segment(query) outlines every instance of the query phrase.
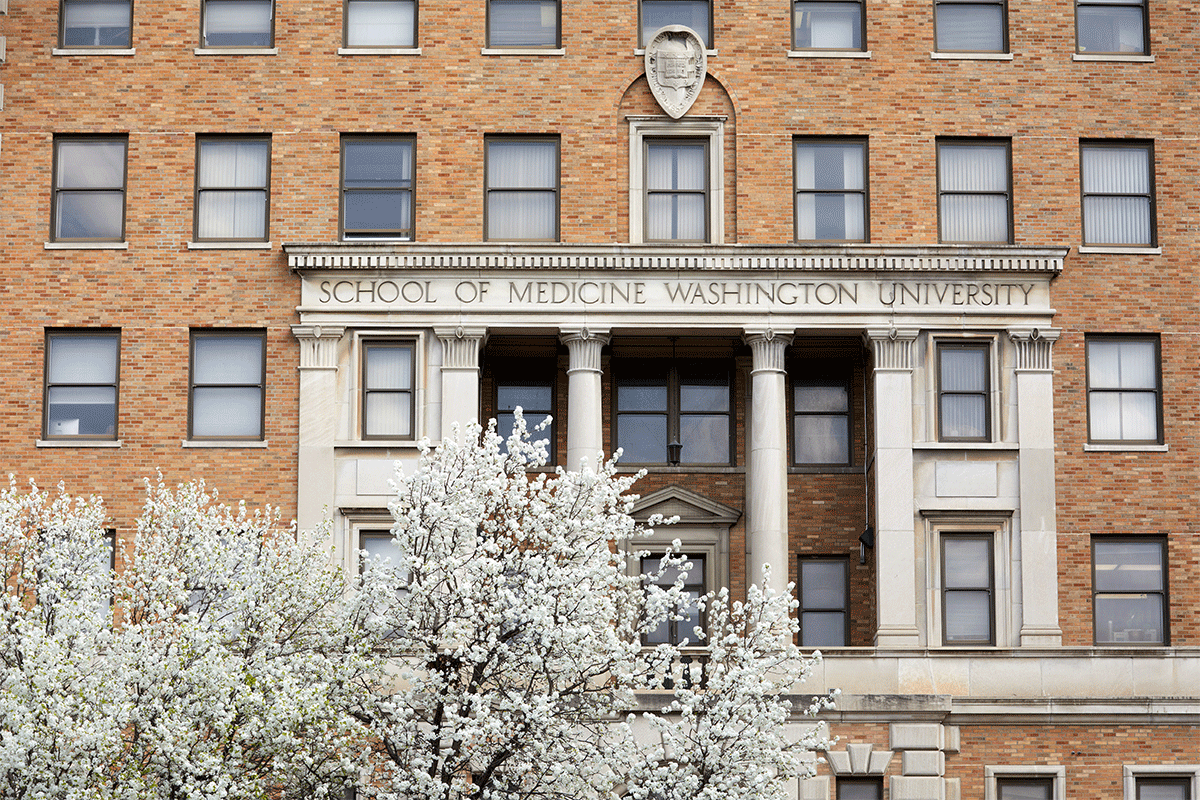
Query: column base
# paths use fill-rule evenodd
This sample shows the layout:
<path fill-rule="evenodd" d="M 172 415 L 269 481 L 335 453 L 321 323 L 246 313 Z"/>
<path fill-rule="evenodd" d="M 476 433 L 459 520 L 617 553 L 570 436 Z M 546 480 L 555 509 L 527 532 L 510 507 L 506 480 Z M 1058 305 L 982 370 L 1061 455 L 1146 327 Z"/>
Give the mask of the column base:
<path fill-rule="evenodd" d="M 880 628 L 875 634 L 874 647 L 879 648 L 916 648 L 921 646 L 919 630 L 914 626 L 892 626 Z"/>
<path fill-rule="evenodd" d="M 1023 628 L 1020 633 L 1020 647 L 1062 647 L 1062 631 L 1057 628 Z"/>

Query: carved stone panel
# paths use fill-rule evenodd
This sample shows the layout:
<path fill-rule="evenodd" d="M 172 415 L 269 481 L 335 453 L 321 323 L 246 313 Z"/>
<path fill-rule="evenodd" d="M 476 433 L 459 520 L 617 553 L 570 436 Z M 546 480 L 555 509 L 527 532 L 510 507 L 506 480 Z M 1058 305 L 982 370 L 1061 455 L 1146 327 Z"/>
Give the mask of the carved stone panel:
<path fill-rule="evenodd" d="M 691 108 L 703 86 L 706 74 L 706 51 L 704 43 L 694 31 L 684 26 L 673 25 L 661 28 L 652 35 L 645 48 L 645 71 L 652 94 L 663 110 L 674 119 L 679 119 Z"/>

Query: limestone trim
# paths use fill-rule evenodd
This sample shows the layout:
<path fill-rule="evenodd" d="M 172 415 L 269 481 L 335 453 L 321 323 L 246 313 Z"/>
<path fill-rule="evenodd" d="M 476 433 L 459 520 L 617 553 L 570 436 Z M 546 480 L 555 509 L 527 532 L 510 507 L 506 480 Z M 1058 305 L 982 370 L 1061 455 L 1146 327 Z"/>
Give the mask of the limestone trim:
<path fill-rule="evenodd" d="M 569 356 L 568 375 L 577 372 L 602 372 L 601 354 L 603 347 L 610 343 L 611 338 L 609 330 L 594 330 L 585 327 L 576 329 L 560 329 L 560 341 L 568 347 Z"/>
<path fill-rule="evenodd" d="M 1192 798 L 1200 797 L 1200 764 L 1134 765 L 1125 764 L 1122 768 L 1123 778 L 1123 800 L 1138 800 L 1137 779 L 1142 777 L 1151 778 L 1160 778 L 1175 777 L 1188 779 L 1190 791 L 1188 796 Z"/>
<path fill-rule="evenodd" d="M 706 181 L 707 209 L 707 242 L 720 246 L 724 242 L 725 205 L 724 119 L 693 117 L 683 119 L 629 117 L 629 237 L 631 242 L 642 243 L 645 236 L 646 187 L 645 182 L 645 141 L 649 138 L 685 137 L 708 140 L 708 157 Z M 668 249 L 678 247 L 696 247 L 694 243 L 667 244 Z"/>
<path fill-rule="evenodd" d="M 921 545 L 924 564 L 923 575 L 925 584 L 921 596 L 924 601 L 924 618 L 928 644 L 936 647 L 943 642 L 943 599 L 944 573 L 941 542 L 942 536 L 950 534 L 969 534 L 990 535 L 992 539 L 991 611 L 992 644 L 974 643 L 966 646 L 973 648 L 1012 647 L 1020 644 L 1017 599 L 1020 595 L 1017 588 L 1020 584 L 1020 560 L 1014 546 L 1013 522 L 1011 513 L 999 510 L 978 512 L 922 512 L 923 538 Z"/>
<path fill-rule="evenodd" d="M 763 331 L 746 331 L 742 339 L 751 347 L 753 365 L 751 375 L 766 372 L 786 374 L 785 361 L 786 348 L 793 342 L 793 336 L 789 334 L 780 334 L 771 329 Z"/>
<path fill-rule="evenodd" d="M 479 354 L 487 338 L 487 328 L 456 326 L 452 328 L 437 326 L 434 330 L 443 347 L 442 371 L 453 370 L 479 370 Z"/>
<path fill-rule="evenodd" d="M 899 329 L 892 327 L 888 328 L 868 328 L 863 335 L 864 342 L 871 352 L 873 370 L 877 372 L 883 370 L 910 371 L 914 368 L 913 345 L 920 331 L 914 329 Z"/>
<path fill-rule="evenodd" d="M 466 270 L 625 271 L 668 272 L 679 270 L 715 271 L 732 270 L 775 272 L 841 271 L 870 273 L 921 272 L 950 273 L 956 272 L 1060 274 L 1068 249 L 1001 246 L 991 248 L 949 245 L 894 246 L 860 245 L 610 245 L 540 244 L 516 245 L 465 243 L 284 243 L 291 270 L 365 270 L 390 269 L 444 271 Z"/>
<path fill-rule="evenodd" d="M 1008 337 L 1014 343 L 1015 359 L 1015 371 L 1026 371 L 1053 372 L 1052 357 L 1053 345 L 1061 335 L 1061 329 L 1042 329 L 1035 327 L 1031 328 L 1008 328 Z"/>
<path fill-rule="evenodd" d="M 867 743 L 847 744 L 844 751 L 826 751 L 825 755 L 831 770 L 835 776 L 883 776 L 894 754 L 889 750 L 876 751 L 873 744 Z"/>
<path fill-rule="evenodd" d="M 998 780 L 1006 778 L 1049 778 L 1053 781 L 1052 800 L 1064 800 L 1066 796 L 1066 775 L 1064 766 L 1050 765 L 985 765 L 984 769 L 985 783 L 985 791 L 984 800 L 998 800 L 999 796 L 998 787 Z"/>
<path fill-rule="evenodd" d="M 292 326 L 292 331 L 300 345 L 300 370 L 337 370 L 338 347 L 345 332 L 345 326 L 318 325 L 297 324 Z"/>

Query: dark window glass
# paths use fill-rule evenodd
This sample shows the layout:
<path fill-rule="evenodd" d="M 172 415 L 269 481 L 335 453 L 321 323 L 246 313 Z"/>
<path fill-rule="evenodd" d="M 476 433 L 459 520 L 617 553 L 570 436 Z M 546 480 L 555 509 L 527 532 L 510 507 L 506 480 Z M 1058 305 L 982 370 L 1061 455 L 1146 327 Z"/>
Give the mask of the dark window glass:
<path fill-rule="evenodd" d="M 269 193 L 270 140 L 262 138 L 223 137 L 206 137 L 197 140 L 197 164 L 195 210 L 195 237 L 197 241 L 266 240 Z"/>
<path fill-rule="evenodd" d="M 548 439 L 547 453 L 553 463 L 555 436 L 555 426 L 553 421 L 540 432 L 531 430 L 547 418 L 554 416 L 554 383 L 552 370 L 547 368 L 545 377 L 503 377 L 496 380 L 496 405 L 497 433 L 505 439 L 511 434 L 515 418 L 515 408 L 520 407 L 532 440 Z"/>
<path fill-rule="evenodd" d="M 795 234 L 797 241 L 867 241 L 866 142 L 797 140 L 795 144 Z"/>
<path fill-rule="evenodd" d="M 414 415 L 415 345 L 411 342 L 369 342 L 364 344 L 362 414 L 362 429 L 364 438 L 411 438 L 414 430 Z"/>
<path fill-rule="evenodd" d="M 202 47 L 271 47 L 273 43 L 273 0 L 204 0 L 202 40 Z"/>
<path fill-rule="evenodd" d="M 826 464 L 843 466 L 851 462 L 850 387 L 849 376 L 801 362 L 793 367 L 792 383 L 793 395 L 793 463 L 800 465 Z"/>
<path fill-rule="evenodd" d="M 493 137 L 486 141 L 486 238 L 490 240 L 511 241 L 556 241 L 559 231 L 558 187 L 559 183 L 559 143 L 557 139 L 545 138 L 532 139 Z"/>
<path fill-rule="evenodd" d="M 488 46 L 493 48 L 524 47 L 557 48 L 559 44 L 559 0 L 488 0 Z"/>
<path fill-rule="evenodd" d="M 1007 243 L 1012 242 L 1010 157 L 1008 143 L 991 140 L 973 141 L 955 140 L 939 142 L 938 151 L 940 241 L 945 242 L 978 243 Z"/>
<path fill-rule="evenodd" d="M 55 137 L 55 154 L 52 238 L 56 241 L 120 241 L 124 239 L 127 139 L 123 137 L 101 137 L 81 138 Z"/>
<path fill-rule="evenodd" d="M 412 48 L 416 46 L 416 30 L 417 8 L 416 0 L 345 0 L 345 45 L 349 48 Z"/>
<path fill-rule="evenodd" d="M 1081 53 L 1138 55 L 1148 53 L 1148 24 L 1145 0 L 1078 0 L 1076 11 L 1077 39 L 1077 51 Z"/>
<path fill-rule="evenodd" d="M 1049 779 L 1025 778 L 999 778 L 997 782 L 997 788 L 998 800 L 1054 800 L 1053 793 L 1053 781 Z"/>
<path fill-rule="evenodd" d="M 1119 442 L 1158 443 L 1162 441 L 1160 422 L 1161 406 L 1159 375 L 1159 339 L 1152 337 L 1087 337 L 1089 440 L 1093 442 Z"/>
<path fill-rule="evenodd" d="M 943 342 L 938 344 L 939 394 L 939 439 L 943 441 L 987 441 L 989 437 L 989 345 Z"/>
<path fill-rule="evenodd" d="M 1093 541 L 1095 638 L 1098 643 L 1165 644 L 1167 612 L 1165 541 L 1157 538 L 1122 539 L 1114 538 L 1098 538 Z"/>
<path fill-rule="evenodd" d="M 1153 246 L 1156 241 L 1153 172 L 1153 147 L 1149 144 L 1110 142 L 1081 143 L 1080 153 L 1081 169 L 1083 239 L 1084 245 L 1121 246 Z"/>
<path fill-rule="evenodd" d="M 860 0 L 837 0 L 827 1 L 797 0 L 793 3 L 793 49 L 863 50 L 864 3 Z"/>
<path fill-rule="evenodd" d="M 705 242 L 709 240 L 708 221 L 708 140 L 668 139 L 645 139 L 646 176 L 645 241 L 676 241 Z"/>
<path fill-rule="evenodd" d="M 413 205 L 414 141 L 410 138 L 388 137 L 343 137 L 342 187 L 342 213 L 343 239 L 413 239 Z"/>
<path fill-rule="evenodd" d="M 709 0 L 641 0 L 640 6 L 641 20 L 641 45 L 645 46 L 656 31 L 663 27 L 674 25 L 682 25 L 694 31 L 707 48 L 713 47 L 711 33 L 711 8 Z"/>
<path fill-rule="evenodd" d="M 46 381 L 44 435 L 48 438 L 116 439 L 117 434 L 117 412 L 120 333 L 116 331 L 104 332 L 80 332 L 49 332 L 46 341 Z"/>
<path fill-rule="evenodd" d="M 963 534 L 946 534 L 941 537 L 942 550 L 943 610 L 943 643 L 949 645 L 990 644 L 994 642 L 993 619 L 993 539 L 991 535 Z"/>
<path fill-rule="evenodd" d="M 265 367 L 265 336 L 258 332 L 192 332 L 190 439 L 261 439 L 263 434 Z"/>
<path fill-rule="evenodd" d="M 823 647 L 846 646 L 848 642 L 848 562 L 846 558 L 832 557 L 801 557 L 797 590 L 799 602 L 800 646 L 805 647 Z"/>
<path fill-rule="evenodd" d="M 876 778 L 848 778 L 838 777 L 836 782 L 837 800 L 882 800 L 882 779 Z"/>
<path fill-rule="evenodd" d="M 628 364 L 620 370 L 616 380 L 617 445 L 623 449 L 622 461 L 626 463 L 664 464 L 669 460 L 668 444 L 675 440 L 682 444 L 680 464 L 729 464 L 731 460 L 731 388 L 729 372 L 724 366 L 694 362 L 666 362 L 655 366 Z"/>
<path fill-rule="evenodd" d="M 1000 53 L 1007 52 L 1007 9 L 1005 0 L 935 0 L 935 16 L 936 50 L 944 52 L 981 52 Z"/>
<path fill-rule="evenodd" d="M 664 643 L 679 644 L 686 639 L 690 644 L 703 644 L 694 632 L 697 627 L 704 628 L 703 616 L 698 607 L 699 598 L 707 592 L 705 576 L 705 556 L 701 554 L 684 554 L 690 565 L 682 587 L 688 600 L 686 605 L 675 608 L 673 616 L 682 617 L 663 621 L 657 628 L 646 635 L 645 643 L 650 645 Z M 664 588 L 672 587 L 682 570 L 678 568 L 667 568 L 655 582 Z M 642 562 L 643 574 L 649 575 L 657 572 L 661 566 L 662 558 L 644 558 Z"/>
<path fill-rule="evenodd" d="M 66 48 L 94 47 L 101 48 L 131 48 L 132 0 L 63 0 L 61 10 L 61 45 Z"/>

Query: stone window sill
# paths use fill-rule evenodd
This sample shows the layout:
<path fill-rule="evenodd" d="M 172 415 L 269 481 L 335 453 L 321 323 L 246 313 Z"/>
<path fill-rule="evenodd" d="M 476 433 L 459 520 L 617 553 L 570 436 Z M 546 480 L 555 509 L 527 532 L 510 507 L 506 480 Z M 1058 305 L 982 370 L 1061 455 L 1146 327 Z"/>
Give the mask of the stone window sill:
<path fill-rule="evenodd" d="M 51 50 L 53 56 L 133 56 L 136 52 L 136 48 L 58 48 L 56 47 Z"/>
<path fill-rule="evenodd" d="M 1108 54 L 1075 53 L 1072 57 L 1072 61 L 1143 63 L 1152 63 L 1156 60 L 1154 55 L 1112 53 Z"/>
<path fill-rule="evenodd" d="M 195 55 L 237 56 L 252 55 L 278 55 L 279 51 L 278 47 L 263 48 L 257 47 L 236 48 L 208 47 L 198 47 L 193 50 Z"/>
<path fill-rule="evenodd" d="M 120 242 L 44 242 L 44 249 L 49 250 L 128 250 L 128 242 L 122 241 Z"/>
<path fill-rule="evenodd" d="M 373 440 L 368 439 L 362 440 L 334 441 L 334 448 L 375 449 L 413 449 L 417 448 L 418 442 L 415 440 L 393 440 L 385 439 Z"/>
<path fill-rule="evenodd" d="M 183 440 L 182 447 L 188 449 L 213 449 L 217 448 L 236 449 L 266 449 L 269 444 L 267 440 Z"/>
<path fill-rule="evenodd" d="M 121 440 L 54 439 L 49 440 L 38 439 L 36 442 L 36 447 L 41 448 L 119 448 L 123 445 Z"/>
<path fill-rule="evenodd" d="M 872 57 L 872 51 L 868 50 L 804 49 L 806 50 L 789 50 L 787 54 L 787 58 L 824 58 L 847 59 L 868 59 Z"/>
<path fill-rule="evenodd" d="M 914 442 L 912 446 L 914 450 L 976 450 L 999 451 L 1018 451 L 1020 446 L 1016 443 L 1006 442 Z"/>
<path fill-rule="evenodd" d="M 1014 56 L 1010 53 L 985 53 L 963 52 L 945 52 L 935 51 L 930 53 L 931 59 L 938 60 L 981 60 L 1004 61 L 1012 61 Z"/>
<path fill-rule="evenodd" d="M 1169 444 L 1137 444 L 1131 443 L 1127 444 L 1119 443 L 1085 443 L 1083 446 L 1083 452 L 1169 452 Z"/>
<path fill-rule="evenodd" d="M 269 250 L 273 247 L 271 241 L 263 242 L 241 242 L 233 241 L 207 242 L 198 242 L 192 241 L 187 243 L 187 249 L 192 250 L 228 250 L 232 249 L 263 250 Z"/>
<path fill-rule="evenodd" d="M 719 53 L 717 49 L 706 49 L 706 57 L 710 58 L 718 56 Z M 637 47 L 634 52 L 635 56 L 644 57 L 645 53 L 645 47 Z"/>
<path fill-rule="evenodd" d="M 1077 247 L 1077 252 L 1084 254 L 1120 254 L 1153 255 L 1162 255 L 1162 247 L 1139 247 L 1135 246 L 1131 247 L 1117 246 L 1089 246 L 1081 245 Z"/>
<path fill-rule="evenodd" d="M 421 47 L 406 48 L 352 47 L 338 47 L 337 54 L 341 56 L 354 56 L 365 55 L 369 56 L 412 55 L 422 55 Z"/>
<path fill-rule="evenodd" d="M 488 56 L 565 56 L 566 52 L 565 48 L 545 48 L 523 47 L 491 48 L 481 48 L 481 55 Z"/>

